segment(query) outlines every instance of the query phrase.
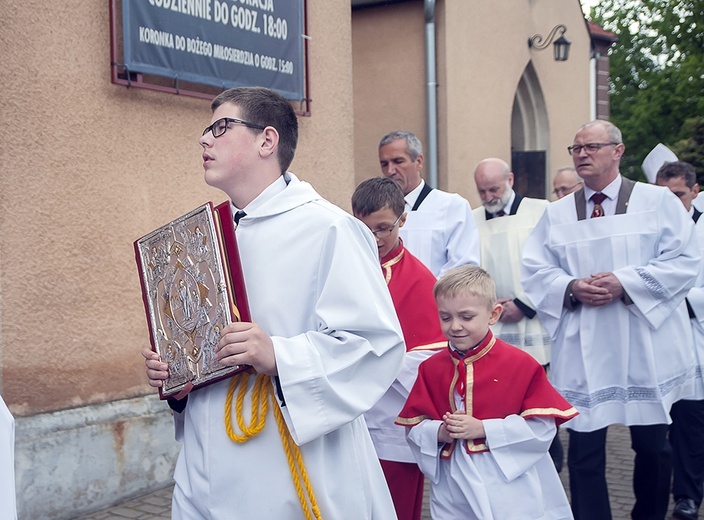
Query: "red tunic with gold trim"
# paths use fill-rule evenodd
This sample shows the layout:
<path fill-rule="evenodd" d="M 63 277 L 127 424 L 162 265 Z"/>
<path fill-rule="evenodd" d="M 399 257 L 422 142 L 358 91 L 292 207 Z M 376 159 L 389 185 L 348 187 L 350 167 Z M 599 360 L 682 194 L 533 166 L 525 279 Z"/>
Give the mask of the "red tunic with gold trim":
<path fill-rule="evenodd" d="M 455 389 L 461 395 L 466 413 L 480 420 L 505 418 L 511 415 L 518 415 L 526 419 L 532 417 L 553 417 L 557 426 L 575 416 L 579 413 L 560 395 L 548 381 L 543 367 L 528 354 L 498 339 L 489 331 L 483 341 L 462 358 L 460 353 L 449 347 L 420 364 L 418 376 L 404 407 L 396 420 L 397 424 L 409 427 L 415 426 L 427 419 L 440 421 L 445 413 L 457 411 Z M 468 453 L 477 453 L 489 450 L 484 439 L 475 439 L 471 444 L 464 442 Z M 444 445 L 441 456 L 448 459 L 454 448 L 454 443 Z"/>
<path fill-rule="evenodd" d="M 400 241 L 399 246 L 390 252 L 381 259 L 382 268 L 399 319 L 406 344 L 407 351 L 419 348 L 426 349 L 438 349 L 446 346 L 446 340 L 440 328 L 437 308 L 433 294 L 433 287 L 436 281 L 435 276 L 418 259 L 405 249 L 404 244 Z"/>

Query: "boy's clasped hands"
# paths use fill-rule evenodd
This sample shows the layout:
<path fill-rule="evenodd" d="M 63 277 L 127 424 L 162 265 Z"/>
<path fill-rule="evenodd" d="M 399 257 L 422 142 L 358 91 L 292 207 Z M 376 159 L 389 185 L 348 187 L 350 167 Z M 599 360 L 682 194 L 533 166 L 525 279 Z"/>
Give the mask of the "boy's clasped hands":
<path fill-rule="evenodd" d="M 453 413 L 445 413 L 443 416 L 443 422 L 438 431 L 438 441 L 446 443 L 450 443 L 457 439 L 462 439 L 471 440 L 485 438 L 486 435 L 482 421 L 466 414 L 464 410 L 459 410 Z"/>

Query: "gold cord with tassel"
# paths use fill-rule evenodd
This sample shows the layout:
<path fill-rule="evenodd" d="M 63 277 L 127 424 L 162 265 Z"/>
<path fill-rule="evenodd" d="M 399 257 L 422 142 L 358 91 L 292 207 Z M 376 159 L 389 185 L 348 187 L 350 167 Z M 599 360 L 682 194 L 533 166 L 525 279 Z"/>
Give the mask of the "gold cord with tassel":
<path fill-rule="evenodd" d="M 257 374 L 252 392 L 252 408 L 249 426 L 244 424 L 243 409 L 244 399 L 251 371 L 247 370 L 236 374 L 230 382 L 225 404 L 225 425 L 229 438 L 235 443 L 243 443 L 260 433 L 264 427 L 270 399 L 281 438 L 284 450 L 298 498 L 307 520 L 321 520 L 321 515 L 302 457 L 299 447 L 295 444 L 286 425 L 285 420 L 276 400 L 272 383 L 270 377 L 262 374 Z M 235 405 L 236 421 L 242 435 L 235 433 L 232 423 L 232 403 L 235 392 L 237 388 L 237 396 Z"/>

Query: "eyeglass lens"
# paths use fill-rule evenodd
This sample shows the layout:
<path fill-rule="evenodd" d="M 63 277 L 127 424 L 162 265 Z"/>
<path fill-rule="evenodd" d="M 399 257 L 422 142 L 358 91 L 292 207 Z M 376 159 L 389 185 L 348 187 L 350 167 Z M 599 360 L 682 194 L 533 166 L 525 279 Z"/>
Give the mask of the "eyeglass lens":
<path fill-rule="evenodd" d="M 223 119 L 219 119 L 221 120 L 217 120 L 213 125 L 213 129 L 212 132 L 214 137 L 218 137 L 222 135 L 226 132 L 228 124 L 227 120 Z"/>
<path fill-rule="evenodd" d="M 596 152 L 603 147 L 608 146 L 616 145 L 620 143 L 609 142 L 611 143 L 587 143 L 583 145 L 574 145 L 568 147 L 568 153 L 575 155 L 579 155 L 584 148 L 589 155 Z"/>
<path fill-rule="evenodd" d="M 378 238 L 385 238 L 391 235 L 394 229 L 395 229 L 403 215 L 402 213 L 395 221 L 390 228 L 373 231 L 371 232 Z"/>

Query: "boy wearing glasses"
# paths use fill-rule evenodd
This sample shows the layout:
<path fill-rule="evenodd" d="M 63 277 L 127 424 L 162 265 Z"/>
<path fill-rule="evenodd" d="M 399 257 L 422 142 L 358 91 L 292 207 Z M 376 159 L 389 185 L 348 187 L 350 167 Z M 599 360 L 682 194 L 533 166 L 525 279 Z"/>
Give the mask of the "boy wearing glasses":
<path fill-rule="evenodd" d="M 393 504 L 362 415 L 383 396 L 401 367 L 404 351 L 399 323 L 378 265 L 375 244 L 363 224 L 322 198 L 311 186 L 288 171 L 297 144 L 298 122 L 290 102 L 275 92 L 265 88 L 236 88 L 223 92 L 212 103 L 213 119 L 200 138 L 206 183 L 225 192 L 236 210 L 236 233 L 251 314 L 255 322 L 234 322 L 222 329 L 216 357 L 224 366 L 247 365 L 252 369 L 228 379 L 191 392 L 186 401 L 173 402 L 177 437 L 183 445 L 174 473 L 173 519 L 249 520 L 254 519 L 395 519 Z M 151 386 L 159 387 L 168 375 L 168 366 L 147 348 L 143 353 Z"/>
<path fill-rule="evenodd" d="M 415 380 L 419 363 L 445 346 L 446 342 L 437 319 L 437 309 L 432 291 L 436 278 L 424 265 L 405 248 L 398 232 L 406 220 L 405 203 L 402 189 L 389 178 L 378 177 L 366 180 L 357 187 L 352 197 L 353 214 L 371 230 L 376 239 L 382 270 L 398 315 L 407 349 L 404 366 L 391 387 L 373 409 L 364 415 L 389 488 L 399 520 L 421 520 L 424 479 L 405 440 L 404 427 L 393 424 Z"/>

